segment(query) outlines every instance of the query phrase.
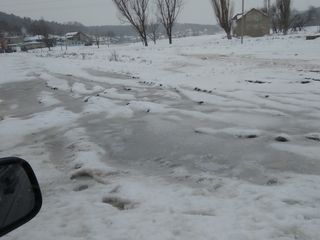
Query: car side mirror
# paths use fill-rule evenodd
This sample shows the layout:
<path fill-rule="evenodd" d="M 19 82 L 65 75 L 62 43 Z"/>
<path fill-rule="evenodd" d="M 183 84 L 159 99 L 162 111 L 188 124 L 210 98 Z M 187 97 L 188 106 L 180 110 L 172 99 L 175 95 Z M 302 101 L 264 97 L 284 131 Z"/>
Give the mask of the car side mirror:
<path fill-rule="evenodd" d="M 37 215 L 42 205 L 42 197 L 39 185 L 35 175 L 30 165 L 23 159 L 11 157 L 13 158 L 0 158 L 0 237 L 8 233 L 26 223 Z"/>

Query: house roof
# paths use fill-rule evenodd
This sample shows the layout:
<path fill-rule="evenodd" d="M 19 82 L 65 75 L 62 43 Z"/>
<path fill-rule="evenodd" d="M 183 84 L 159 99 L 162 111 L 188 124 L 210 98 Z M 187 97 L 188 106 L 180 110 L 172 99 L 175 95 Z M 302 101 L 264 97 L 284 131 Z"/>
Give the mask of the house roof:
<path fill-rule="evenodd" d="M 32 42 L 42 40 L 44 37 L 41 35 L 37 35 L 35 36 L 29 36 L 24 38 L 24 41 L 27 42 Z"/>
<path fill-rule="evenodd" d="M 254 8 L 250 9 L 252 10 L 247 11 L 244 15 L 245 16 L 254 11 L 258 12 L 267 17 L 268 17 L 268 14 L 258 9 Z M 243 17 L 241 13 L 240 14 L 236 14 L 232 19 L 233 20 L 238 21 Z"/>
<path fill-rule="evenodd" d="M 243 13 L 239 13 L 235 15 L 234 15 L 231 20 L 237 20 L 241 18 L 242 14 Z"/>
<path fill-rule="evenodd" d="M 69 38 L 67 37 L 72 37 L 78 34 L 80 32 L 68 32 L 70 33 L 66 33 L 65 36 L 65 37 Z"/>
<path fill-rule="evenodd" d="M 88 38 L 90 38 L 88 35 L 80 31 L 78 32 L 72 32 L 65 34 L 65 38 L 70 39 L 68 38 L 73 38 L 75 36 L 79 34 L 81 34 L 87 37 Z"/>
<path fill-rule="evenodd" d="M 11 36 L 7 37 L 4 38 L 8 39 L 20 39 L 23 37 L 21 36 Z"/>

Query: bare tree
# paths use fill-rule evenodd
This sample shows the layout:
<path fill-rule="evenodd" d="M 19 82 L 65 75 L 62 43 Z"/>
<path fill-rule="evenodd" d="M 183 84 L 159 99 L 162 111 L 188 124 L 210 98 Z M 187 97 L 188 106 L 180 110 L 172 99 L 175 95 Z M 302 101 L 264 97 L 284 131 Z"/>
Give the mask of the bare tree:
<path fill-rule="evenodd" d="M 307 15 L 309 19 L 308 24 L 310 26 L 318 26 L 319 33 L 320 31 L 320 15 L 316 7 L 312 6 L 311 5 L 307 12 Z"/>
<path fill-rule="evenodd" d="M 0 52 L 3 51 L 7 48 L 7 44 L 5 40 L 4 39 L 0 37 Z"/>
<path fill-rule="evenodd" d="M 271 5 L 271 4 L 270 0 L 264 0 L 264 9 L 267 11 L 265 11 L 269 16 L 269 12 Z"/>
<path fill-rule="evenodd" d="M 157 5 L 161 21 L 166 31 L 166 33 L 169 39 L 169 44 L 172 44 L 172 36 L 174 24 L 176 23 L 177 19 L 182 8 L 183 2 L 183 0 L 157 0 Z"/>
<path fill-rule="evenodd" d="M 51 30 L 47 23 L 42 19 L 38 21 L 34 21 L 31 26 L 31 30 L 33 34 L 39 35 L 43 36 L 43 41 L 47 48 L 50 50 L 50 47 L 53 47 L 53 43 L 51 38 L 50 40 L 49 34 Z"/>
<path fill-rule="evenodd" d="M 147 33 L 148 12 L 148 8 L 149 0 L 113 0 L 114 3 L 118 9 L 121 15 L 122 19 L 131 24 L 134 29 L 139 35 L 141 40 L 145 46 L 148 46 Z"/>
<path fill-rule="evenodd" d="M 115 37 L 115 33 L 112 31 L 108 31 L 106 35 L 107 39 L 108 48 L 109 48 L 111 43 L 112 43 L 112 39 Z"/>
<path fill-rule="evenodd" d="M 148 26 L 148 36 L 154 43 L 155 45 L 160 36 L 159 32 L 160 24 L 160 20 L 154 20 L 153 22 L 152 20 Z"/>
<path fill-rule="evenodd" d="M 95 35 L 95 41 L 98 48 L 100 47 L 100 36 L 99 35 Z"/>
<path fill-rule="evenodd" d="M 218 22 L 222 29 L 226 32 L 228 39 L 232 39 L 231 33 L 232 27 L 232 26 L 233 4 L 229 1 L 231 0 L 211 0 L 212 5 Z"/>
<path fill-rule="evenodd" d="M 310 20 L 311 19 L 309 13 L 310 12 L 302 13 L 296 10 L 293 10 L 291 16 L 292 14 L 292 18 L 290 19 L 290 23 L 291 31 L 293 32 L 302 31 L 306 25 Z"/>
<path fill-rule="evenodd" d="M 274 4 L 270 7 L 269 14 L 270 19 L 273 32 L 274 33 L 278 33 L 280 30 L 280 16 L 277 6 Z"/>
<path fill-rule="evenodd" d="M 277 0 L 277 7 L 279 11 L 279 18 L 280 22 L 279 23 L 282 31 L 285 36 L 287 34 L 290 27 L 291 8 L 291 0 Z"/>

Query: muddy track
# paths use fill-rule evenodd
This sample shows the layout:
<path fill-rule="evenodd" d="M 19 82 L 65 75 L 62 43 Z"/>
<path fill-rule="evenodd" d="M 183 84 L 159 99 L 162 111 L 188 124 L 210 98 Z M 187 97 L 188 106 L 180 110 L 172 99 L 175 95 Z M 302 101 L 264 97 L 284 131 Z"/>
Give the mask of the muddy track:
<path fill-rule="evenodd" d="M 219 176 L 236 177 L 259 184 L 265 184 L 269 179 L 273 171 L 291 171 L 299 173 L 320 174 L 320 165 L 306 161 L 301 169 L 301 157 L 289 153 L 285 153 L 271 149 L 268 144 L 280 128 L 300 128 L 299 123 L 287 121 L 279 125 L 279 116 L 272 116 L 277 124 L 271 129 L 275 132 L 269 132 L 255 140 L 249 139 L 242 140 L 231 136 L 221 135 L 216 136 L 196 133 L 193 129 L 202 125 L 216 129 L 222 129 L 233 125 L 227 122 L 205 116 L 219 110 L 216 105 L 208 103 L 201 104 L 190 99 L 184 94 L 184 90 L 192 91 L 192 89 L 178 89 L 138 79 L 131 79 L 118 75 L 119 83 L 109 83 L 107 79 L 113 76 L 89 71 L 94 75 L 101 77 L 101 81 L 94 81 L 88 78 L 52 73 L 48 74 L 61 80 L 66 80 L 71 89 L 67 90 L 49 87 L 46 83 L 46 79 L 38 79 L 20 84 L 13 83 L 1 85 L 0 92 L 3 100 L 0 115 L 24 119 L 35 113 L 52 110 L 59 107 L 80 115 L 78 119 L 71 125 L 63 129 L 52 129 L 34 134 L 41 136 L 53 164 L 67 173 L 71 171 L 75 166 L 72 162 L 72 151 L 64 147 L 73 144 L 73 140 L 62 137 L 63 132 L 82 127 L 91 141 L 107 152 L 101 159 L 106 159 L 107 163 L 122 169 L 134 169 L 150 175 L 173 176 L 181 168 L 186 169 L 186 178 L 196 175 L 206 173 Z M 169 110 L 164 114 L 147 111 L 137 111 L 131 119 L 107 119 L 105 114 L 82 115 L 86 103 L 85 98 L 92 96 L 98 96 L 102 98 L 107 98 L 122 106 L 130 105 L 130 100 L 126 100 L 106 94 L 99 96 L 103 91 L 91 94 L 76 94 L 71 88 L 76 83 L 81 83 L 89 90 L 98 85 L 107 90 L 114 89 L 120 94 L 131 94 L 136 101 L 164 104 Z M 46 106 L 39 101 L 38 96 L 43 91 L 50 93 L 60 102 L 51 106 Z M 217 93 L 217 96 L 230 100 L 251 103 L 255 102 L 240 99 L 229 94 Z M 238 108 L 238 114 L 247 114 L 244 110 L 251 110 L 247 108 Z M 256 104 L 257 108 L 263 108 L 262 104 Z M 262 119 L 266 114 L 260 114 Z M 286 101 L 282 104 L 291 104 Z"/>

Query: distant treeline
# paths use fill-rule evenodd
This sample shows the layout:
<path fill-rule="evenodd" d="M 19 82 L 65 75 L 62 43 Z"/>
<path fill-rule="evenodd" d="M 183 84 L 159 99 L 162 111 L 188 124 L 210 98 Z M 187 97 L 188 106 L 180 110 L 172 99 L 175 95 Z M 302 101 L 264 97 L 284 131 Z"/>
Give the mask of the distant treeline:
<path fill-rule="evenodd" d="M 32 34 L 34 27 L 40 24 L 45 24 L 49 30 L 50 34 L 59 35 L 63 35 L 69 32 L 73 32 L 80 31 L 85 32 L 89 34 L 106 34 L 110 31 L 119 36 L 128 34 L 130 35 L 134 34 L 130 26 L 110 26 L 92 27 L 88 27 L 78 22 L 71 22 L 62 24 L 57 22 L 42 20 L 34 20 L 30 18 L 24 17 L 24 18 L 11 14 L 7 14 L 3 12 L 0 12 L 0 32 L 7 32 L 13 34 Z"/>
<path fill-rule="evenodd" d="M 63 24 L 51 21 L 41 20 L 34 20 L 30 18 L 24 17 L 24 18 L 11 14 L 7 14 L 3 12 L 0 12 L 0 32 L 6 32 L 12 35 L 20 35 L 33 34 L 35 29 L 40 25 L 45 24 L 50 34 L 59 35 L 63 35 L 69 32 L 81 31 L 91 35 L 96 35 L 105 36 L 110 35 L 111 32 L 113 36 L 137 36 L 130 26 L 126 25 L 116 25 L 94 26 L 87 27 L 82 24 L 78 22 L 71 22 Z M 177 24 L 175 27 L 175 31 L 182 35 L 185 33 L 190 32 L 190 29 L 196 35 L 203 33 L 209 34 L 213 34 L 220 30 L 216 25 L 187 24 Z"/>
<path fill-rule="evenodd" d="M 320 7 L 316 8 L 317 7 L 310 7 L 310 9 L 304 12 L 305 16 L 307 14 L 311 14 L 311 17 L 307 23 L 307 26 L 319 26 L 320 24 Z"/>

